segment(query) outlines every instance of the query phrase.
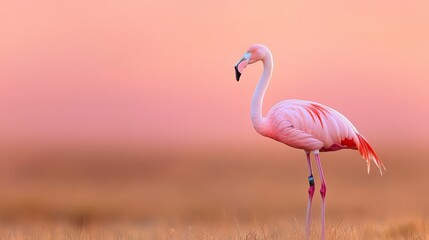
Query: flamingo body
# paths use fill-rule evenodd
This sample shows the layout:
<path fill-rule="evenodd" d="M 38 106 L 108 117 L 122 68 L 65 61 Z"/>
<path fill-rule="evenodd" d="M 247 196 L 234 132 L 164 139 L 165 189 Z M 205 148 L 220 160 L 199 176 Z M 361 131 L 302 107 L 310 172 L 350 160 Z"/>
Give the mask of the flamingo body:
<path fill-rule="evenodd" d="M 348 119 L 336 110 L 315 102 L 296 99 L 292 99 L 282 101 L 273 106 L 268 113 L 265 119 L 265 127 L 257 131 L 261 134 L 283 143 L 289 146 L 307 151 L 318 150 L 323 152 L 330 151 L 335 151 L 343 149 L 352 149 L 359 150 L 362 156 L 368 162 L 368 172 L 370 168 L 370 161 L 373 161 L 379 168 L 384 166 L 373 149 L 366 140 L 356 129 Z"/>

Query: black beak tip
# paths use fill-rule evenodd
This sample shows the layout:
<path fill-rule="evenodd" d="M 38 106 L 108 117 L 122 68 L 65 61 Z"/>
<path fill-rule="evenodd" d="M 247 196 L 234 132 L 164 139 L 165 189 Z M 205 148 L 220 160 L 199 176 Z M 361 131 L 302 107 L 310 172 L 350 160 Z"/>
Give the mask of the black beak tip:
<path fill-rule="evenodd" d="M 241 74 L 238 70 L 238 67 L 236 66 L 235 65 L 235 71 L 236 79 L 238 82 L 241 76 Z"/>

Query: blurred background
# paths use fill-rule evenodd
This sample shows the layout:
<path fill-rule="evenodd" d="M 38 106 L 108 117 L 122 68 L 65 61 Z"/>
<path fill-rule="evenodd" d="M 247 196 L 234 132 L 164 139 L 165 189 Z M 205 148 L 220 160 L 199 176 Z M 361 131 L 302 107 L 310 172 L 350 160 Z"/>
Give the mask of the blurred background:
<path fill-rule="evenodd" d="M 277 102 L 289 98 L 307 99 L 328 105 L 346 115 L 374 147 L 389 171 L 381 177 L 374 165 L 368 176 L 365 163 L 355 150 L 321 154 L 328 186 L 327 222 L 417 217 L 427 219 L 429 212 L 429 194 L 424 178 L 429 168 L 427 159 L 429 102 L 429 18 L 427 1 L 392 2 L 388 1 L 331 1 L 322 3 L 299 1 L 193 1 L 23 1 L 1 1 L 0 10 L 0 219 L 7 220 L 34 218 L 49 219 L 129 219 L 134 220 L 177 217 L 193 220 L 231 213 L 241 219 L 270 218 L 304 219 L 307 201 L 307 169 L 304 153 L 258 135 L 253 129 L 250 118 L 250 100 L 262 69 L 261 63 L 248 67 L 238 84 L 235 80 L 233 66 L 251 44 L 264 43 L 272 50 L 275 63 L 273 77 L 264 101 L 264 113 Z M 315 195 L 314 214 L 319 214 L 320 196 Z"/>

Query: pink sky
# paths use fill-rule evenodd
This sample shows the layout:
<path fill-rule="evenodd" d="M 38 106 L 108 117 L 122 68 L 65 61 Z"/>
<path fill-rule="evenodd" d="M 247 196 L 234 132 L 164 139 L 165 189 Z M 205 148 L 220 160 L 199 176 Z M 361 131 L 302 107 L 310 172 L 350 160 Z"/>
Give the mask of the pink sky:
<path fill-rule="evenodd" d="M 1 141 L 94 140 L 134 141 L 162 144 L 228 142 L 233 143 L 261 141 L 252 128 L 250 118 L 250 99 L 262 68 L 261 64 L 249 66 L 238 84 L 235 80 L 233 66 L 252 43 L 263 43 L 270 47 L 274 56 L 275 66 L 273 78 L 265 99 L 264 112 L 278 101 L 289 98 L 297 98 L 317 101 L 336 109 L 348 117 L 371 142 L 390 143 L 427 144 L 429 111 L 429 18 L 427 1 L 410 1 L 402 4 L 390 1 L 333 1 L 321 3 L 311 3 L 303 1 L 281 1 L 266 3 L 259 1 L 182 1 L 3 1 L 0 5 L 0 136 Z"/>

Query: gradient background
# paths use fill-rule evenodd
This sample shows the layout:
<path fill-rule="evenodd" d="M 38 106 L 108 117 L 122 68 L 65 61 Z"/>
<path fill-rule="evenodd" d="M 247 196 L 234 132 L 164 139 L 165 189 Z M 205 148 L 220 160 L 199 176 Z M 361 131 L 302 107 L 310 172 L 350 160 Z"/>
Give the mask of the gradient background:
<path fill-rule="evenodd" d="M 396 215 L 393 206 L 403 206 L 402 215 L 409 213 L 425 217 L 429 212 L 427 204 L 428 194 L 422 180 L 429 165 L 425 157 L 428 142 L 429 94 L 429 3 L 425 1 L 330 1 L 321 3 L 300 1 L 193 1 L 43 1 L 1 1 L 0 6 L 0 152 L 2 156 L 2 185 L 9 193 L 0 206 L 4 211 L 15 203 L 17 209 L 31 205 L 35 210 L 43 207 L 56 196 L 80 196 L 81 206 L 99 206 L 100 197 L 93 193 L 97 180 L 110 191 L 132 186 L 157 186 L 162 178 L 179 193 L 168 192 L 166 196 L 195 196 L 174 187 L 176 175 L 185 178 L 183 185 L 187 189 L 198 189 L 193 184 L 214 171 L 214 180 L 223 174 L 212 169 L 207 162 L 224 169 L 230 168 L 229 160 L 238 159 L 232 180 L 221 187 L 234 190 L 230 184 L 244 172 L 250 172 L 239 188 L 251 195 L 257 181 L 266 195 L 286 200 L 292 195 L 302 193 L 296 206 L 281 201 L 276 211 L 286 205 L 297 210 L 297 216 L 303 217 L 306 205 L 306 166 L 301 152 L 259 136 L 251 126 L 249 102 L 263 65 L 257 64 L 247 67 L 239 84 L 235 80 L 233 66 L 252 43 L 264 43 L 273 51 L 275 65 L 273 77 L 265 98 L 264 112 L 281 99 L 294 98 L 313 100 L 334 108 L 348 117 L 373 145 L 389 170 L 383 179 L 373 172 L 368 178 L 364 163 L 355 152 L 347 151 L 323 155 L 327 180 L 334 190 L 329 191 L 340 202 L 345 192 L 354 200 L 361 209 L 365 209 L 368 195 L 377 196 L 382 189 L 391 191 L 371 201 L 384 206 L 378 213 L 384 216 Z M 398 188 L 421 203 L 410 206 L 403 199 L 386 205 L 399 195 Z M 146 180 L 151 165 L 159 160 L 164 163 L 156 167 L 161 174 Z M 270 179 L 263 185 L 260 180 L 274 175 L 270 170 L 289 168 L 277 174 L 284 180 Z M 156 191 L 143 191 L 141 196 L 160 195 L 160 187 L 153 187 Z M 184 168 L 169 176 L 164 169 L 173 167 Z M 252 174 L 258 175 L 261 167 L 266 167 L 266 173 L 256 180 Z M 282 196 L 275 195 L 282 187 L 291 189 Z M 276 182 L 279 186 L 271 191 L 265 189 Z M 346 211 L 351 207 L 345 203 L 338 211 Z M 345 158 L 350 162 L 326 160 Z M 334 217 L 333 202 L 328 210 Z M 136 181 L 131 176 L 138 176 L 146 179 Z M 357 189 L 362 193 L 351 194 L 351 189 Z M 46 191 L 46 198 L 41 197 L 40 191 Z M 68 209 L 66 204 L 57 209 Z M 349 181 L 357 185 L 346 186 Z M 209 188 L 202 183 L 200 189 Z M 74 207 L 78 201 L 70 201 Z"/>

